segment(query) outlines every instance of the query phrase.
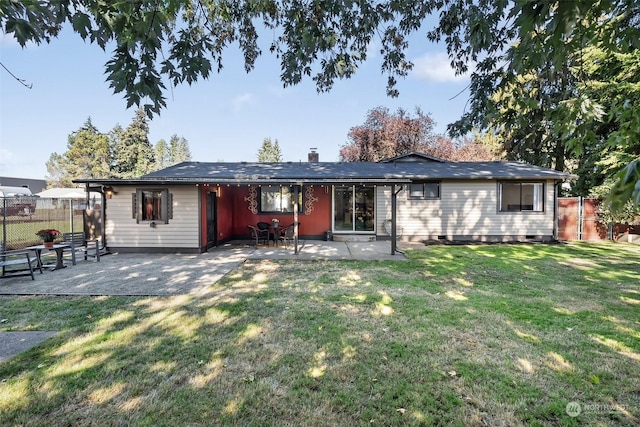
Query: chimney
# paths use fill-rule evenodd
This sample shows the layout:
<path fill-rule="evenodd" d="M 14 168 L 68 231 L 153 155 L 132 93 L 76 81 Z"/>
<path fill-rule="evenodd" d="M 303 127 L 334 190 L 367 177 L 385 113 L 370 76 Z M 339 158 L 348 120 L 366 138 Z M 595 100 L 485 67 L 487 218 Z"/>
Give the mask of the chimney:
<path fill-rule="evenodd" d="M 318 163 L 319 161 L 319 154 L 316 152 L 317 148 L 310 148 L 310 151 L 308 155 L 308 162 L 313 163 Z"/>

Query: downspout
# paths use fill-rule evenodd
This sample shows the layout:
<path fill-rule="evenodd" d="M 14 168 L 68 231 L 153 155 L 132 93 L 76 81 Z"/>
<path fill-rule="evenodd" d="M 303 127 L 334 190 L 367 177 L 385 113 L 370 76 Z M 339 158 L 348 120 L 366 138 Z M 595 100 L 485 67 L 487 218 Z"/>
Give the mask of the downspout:
<path fill-rule="evenodd" d="M 106 250 L 107 246 L 106 229 L 106 220 L 107 198 L 105 192 L 105 185 L 101 186 L 101 187 L 99 192 L 101 196 L 101 219 L 102 225 L 101 223 L 102 228 L 101 232 L 102 236 L 102 249 Z M 87 197 L 89 200 L 90 193 L 90 189 L 89 184 L 86 184 Z M 87 208 L 89 205 L 87 202 Z M 95 211 L 95 205 L 94 208 Z"/>
<path fill-rule="evenodd" d="M 395 255 L 397 251 L 397 240 L 396 242 L 397 234 L 397 223 L 396 225 L 397 217 L 396 213 L 397 207 L 397 195 L 403 189 L 402 184 L 396 192 L 396 185 L 394 184 L 392 185 L 391 214 L 391 255 Z"/>
<path fill-rule="evenodd" d="M 298 254 L 298 235 L 299 231 L 298 222 L 299 219 L 298 214 L 298 209 L 299 187 L 298 185 L 294 185 L 294 227 L 294 254 Z"/>
<path fill-rule="evenodd" d="M 395 255 L 396 247 L 396 191 L 396 187 L 393 183 L 391 190 L 392 190 L 391 209 L 392 210 L 391 215 L 391 255 Z"/>
<path fill-rule="evenodd" d="M 74 220 L 73 222 L 74 212 L 73 199 L 69 199 L 70 211 L 70 231 L 73 232 L 74 232 Z M 84 227 L 84 222 L 85 222 L 83 217 L 83 229 Z M 83 216 L 84 218 L 84 213 Z"/>
<path fill-rule="evenodd" d="M 559 187 L 561 182 L 556 180 L 554 184 L 554 208 L 553 217 L 554 221 L 553 230 L 553 239 L 558 242 L 559 238 Z"/>
<path fill-rule="evenodd" d="M 7 250 L 7 210 L 6 197 L 2 197 L 3 218 L 2 220 L 3 226 L 2 245 L 0 249 L 3 252 Z"/>

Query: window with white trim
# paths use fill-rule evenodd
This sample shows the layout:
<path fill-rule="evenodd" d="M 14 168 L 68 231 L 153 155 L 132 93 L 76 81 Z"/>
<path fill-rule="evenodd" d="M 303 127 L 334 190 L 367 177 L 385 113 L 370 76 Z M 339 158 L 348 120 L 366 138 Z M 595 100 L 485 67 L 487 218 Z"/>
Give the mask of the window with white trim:
<path fill-rule="evenodd" d="M 525 211 L 536 212 L 544 212 L 544 183 L 540 182 L 499 182 L 499 212 L 521 212 Z"/>
<path fill-rule="evenodd" d="M 440 199 L 440 182 L 436 181 L 427 181 L 423 182 L 416 182 L 408 185 L 408 199 Z"/>

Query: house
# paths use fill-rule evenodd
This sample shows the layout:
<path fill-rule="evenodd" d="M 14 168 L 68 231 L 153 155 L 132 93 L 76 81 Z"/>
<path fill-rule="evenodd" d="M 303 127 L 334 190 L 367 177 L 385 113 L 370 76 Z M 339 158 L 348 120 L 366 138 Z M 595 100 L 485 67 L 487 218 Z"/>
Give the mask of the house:
<path fill-rule="evenodd" d="M 39 198 L 37 204 L 39 209 L 52 209 L 62 205 L 62 206 L 71 207 L 75 210 L 79 209 L 84 210 L 87 206 L 92 209 L 99 208 L 101 200 L 101 194 L 98 192 L 91 192 L 89 195 L 89 204 L 86 203 L 87 195 L 83 188 L 63 188 L 57 187 L 44 190 L 36 194 Z"/>
<path fill-rule="evenodd" d="M 85 184 L 87 191 L 100 191 L 105 195 L 104 236 L 108 248 L 119 251 L 203 251 L 228 240 L 249 237 L 248 225 L 279 219 L 281 225 L 299 224 L 297 232 L 302 239 L 323 239 L 330 235 L 335 239 L 390 239 L 393 235 L 404 240 L 462 240 L 479 241 L 554 240 L 557 234 L 557 194 L 560 183 L 573 176 L 561 172 L 517 162 L 449 162 L 418 153 L 411 153 L 381 162 L 317 162 L 317 153 L 311 152 L 309 162 L 255 163 L 245 162 L 227 163 L 184 162 L 136 179 L 89 179 L 76 181 Z M 395 252 L 395 238 L 391 249 Z"/>

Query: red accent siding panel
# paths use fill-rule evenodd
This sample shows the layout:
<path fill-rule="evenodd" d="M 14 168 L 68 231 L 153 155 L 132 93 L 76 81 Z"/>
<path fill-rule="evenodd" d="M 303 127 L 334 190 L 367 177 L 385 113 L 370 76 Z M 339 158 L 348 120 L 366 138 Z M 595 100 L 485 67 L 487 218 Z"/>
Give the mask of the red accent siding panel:
<path fill-rule="evenodd" d="M 250 196 L 248 186 L 242 186 L 238 187 L 231 186 L 222 188 L 223 200 L 219 201 L 219 211 L 223 205 L 231 206 L 232 216 L 232 224 L 231 233 L 235 236 L 239 237 L 248 235 L 248 225 L 254 225 L 259 221 L 270 222 L 275 218 L 279 219 L 281 225 L 286 226 L 292 224 L 294 220 L 294 213 L 268 214 L 255 214 L 249 209 L 250 203 L 248 199 Z M 324 233 L 331 228 L 331 192 L 325 193 L 324 187 L 318 186 L 314 186 L 314 197 L 319 199 L 313 203 L 313 210 L 307 214 L 303 213 L 298 214 L 298 220 L 300 224 L 299 234 L 305 236 L 324 236 Z M 228 193 L 229 198 L 226 198 Z"/>

